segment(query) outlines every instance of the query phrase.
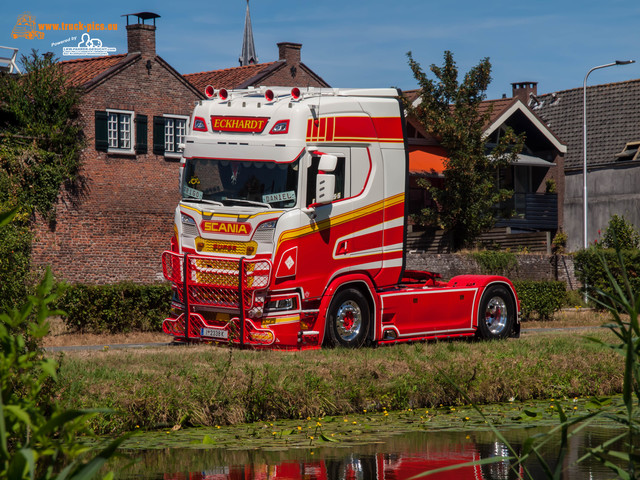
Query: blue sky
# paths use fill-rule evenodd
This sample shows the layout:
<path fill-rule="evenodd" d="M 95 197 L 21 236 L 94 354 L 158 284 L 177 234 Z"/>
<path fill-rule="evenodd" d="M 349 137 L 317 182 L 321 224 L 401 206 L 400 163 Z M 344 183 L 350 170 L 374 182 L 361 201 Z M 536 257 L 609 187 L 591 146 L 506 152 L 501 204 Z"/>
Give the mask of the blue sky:
<path fill-rule="evenodd" d="M 538 81 L 538 93 L 545 93 L 579 87 L 590 67 L 621 59 L 636 59 L 639 63 L 597 71 L 588 78 L 590 85 L 640 78 L 640 3 L 629 0 L 590 1 L 547 0 L 528 2 L 493 0 L 478 2 L 473 0 L 441 1 L 373 0 L 361 1 L 251 0 L 250 7 L 257 54 L 261 63 L 278 59 L 277 42 L 302 42 L 302 61 L 334 87 L 399 87 L 406 90 L 417 87 L 407 64 L 406 52 L 410 50 L 425 70 L 433 63 L 441 64 L 444 50 L 451 50 L 462 74 L 485 57 L 489 57 L 493 66 L 492 83 L 487 93 L 489 99 L 511 94 L 511 82 Z M 105 47 L 116 47 L 116 53 L 126 53 L 126 35 L 124 13 L 151 11 L 162 15 L 157 21 L 157 53 L 183 74 L 237 66 L 241 47 L 246 5 L 246 0 L 171 1 L 111 0 L 106 2 L 29 0 L 24 3 L 4 2 L 0 9 L 0 45 L 19 48 L 21 54 L 36 48 L 42 52 L 51 51 L 63 60 L 62 46 L 76 46 L 74 42 L 50 46 L 82 32 L 46 32 L 43 40 L 12 39 L 11 33 L 19 14 L 27 10 L 36 17 L 36 23 L 118 23 L 118 30 L 95 33 Z"/>

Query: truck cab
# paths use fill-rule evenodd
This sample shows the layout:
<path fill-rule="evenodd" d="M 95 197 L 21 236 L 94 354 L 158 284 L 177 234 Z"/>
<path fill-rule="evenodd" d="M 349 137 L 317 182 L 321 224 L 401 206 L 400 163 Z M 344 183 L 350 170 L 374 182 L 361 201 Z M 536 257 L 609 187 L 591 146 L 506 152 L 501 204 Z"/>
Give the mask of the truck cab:
<path fill-rule="evenodd" d="M 230 91 L 207 88 L 209 100 L 201 101 L 194 109 L 185 143 L 180 178 L 181 200 L 175 211 L 175 231 L 171 250 L 163 255 L 164 274 L 174 285 L 173 315 L 164 322 L 163 329 L 178 339 L 218 341 L 287 348 L 318 347 L 323 344 L 357 346 L 367 343 L 430 336 L 449 329 L 474 334 L 470 313 L 479 301 L 478 288 L 466 285 L 467 299 L 448 312 L 457 317 L 433 321 L 430 329 L 404 315 L 432 301 L 426 297 L 409 301 L 404 296 L 415 289 L 437 291 L 457 298 L 466 296 L 446 289 L 434 274 L 405 272 L 404 240 L 406 224 L 405 195 L 408 167 L 400 93 L 394 89 L 332 89 L 264 88 Z M 512 313 L 515 319 L 515 294 L 507 280 Z"/>

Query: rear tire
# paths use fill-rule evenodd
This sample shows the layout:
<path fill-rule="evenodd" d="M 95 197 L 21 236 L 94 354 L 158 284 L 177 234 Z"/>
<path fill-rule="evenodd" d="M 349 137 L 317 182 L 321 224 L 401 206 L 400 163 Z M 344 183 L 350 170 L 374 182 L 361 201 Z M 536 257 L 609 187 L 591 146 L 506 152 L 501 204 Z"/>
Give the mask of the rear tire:
<path fill-rule="evenodd" d="M 487 288 L 484 293 L 480 302 L 478 314 L 478 323 L 477 334 L 480 338 L 487 339 L 500 339 L 508 337 L 514 328 L 516 311 L 514 300 L 508 288 L 503 285 L 494 285 Z"/>
<path fill-rule="evenodd" d="M 326 333 L 325 337 L 329 346 L 341 346 L 349 348 L 357 348 L 362 346 L 366 341 L 368 335 L 371 322 L 369 305 L 365 297 L 359 290 L 352 288 L 348 288 L 336 294 L 331 303 L 327 312 L 326 321 Z"/>

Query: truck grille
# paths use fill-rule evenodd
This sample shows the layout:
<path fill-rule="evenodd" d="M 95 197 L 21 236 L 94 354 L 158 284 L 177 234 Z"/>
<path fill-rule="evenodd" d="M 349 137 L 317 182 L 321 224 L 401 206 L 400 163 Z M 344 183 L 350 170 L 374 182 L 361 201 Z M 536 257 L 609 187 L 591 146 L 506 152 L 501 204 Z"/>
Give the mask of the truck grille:
<path fill-rule="evenodd" d="M 192 254 L 182 255 L 167 251 L 162 254 L 164 277 L 177 286 L 176 291 L 180 300 L 184 302 L 184 269 L 186 260 L 186 282 L 189 303 L 193 305 L 204 305 L 240 309 L 240 291 L 242 291 L 244 308 L 249 308 L 263 302 L 263 295 L 259 301 L 255 291 L 264 290 L 269 286 L 271 273 L 271 263 L 267 260 L 233 260 L 217 257 Z"/>

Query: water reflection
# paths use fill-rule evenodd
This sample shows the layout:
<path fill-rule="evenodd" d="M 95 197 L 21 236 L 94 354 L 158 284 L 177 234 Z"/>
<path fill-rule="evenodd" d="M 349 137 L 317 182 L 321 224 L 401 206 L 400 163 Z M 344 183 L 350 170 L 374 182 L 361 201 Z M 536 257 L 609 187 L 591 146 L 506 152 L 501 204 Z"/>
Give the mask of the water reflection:
<path fill-rule="evenodd" d="M 507 447 L 490 432 L 442 432 L 415 432 L 392 437 L 378 443 L 363 445 L 354 444 L 308 449 L 270 450 L 227 450 L 219 448 L 199 449 L 177 448 L 129 452 L 112 467 L 122 479 L 135 478 L 173 480 L 241 480 L 260 479 L 395 480 L 407 479 L 425 471 L 473 462 L 483 459 L 510 456 Z M 598 479 L 612 477 L 612 472 L 594 461 L 573 465 L 588 449 L 600 444 L 613 436 L 615 431 L 604 427 L 592 427 L 572 435 L 566 457 L 562 460 L 565 479 L 582 478 Z M 525 472 L 522 467 L 514 467 L 509 460 L 500 460 L 494 463 L 479 465 L 466 465 L 455 470 L 437 473 L 425 478 L 440 480 L 453 478 L 460 479 L 508 480 L 520 478 Z M 519 452 L 525 439 L 539 432 L 535 429 L 504 431 L 508 442 Z M 542 453 L 552 469 L 556 466 L 560 438 L 543 449 Z M 534 479 L 547 478 L 539 463 L 530 463 L 523 466 Z"/>

